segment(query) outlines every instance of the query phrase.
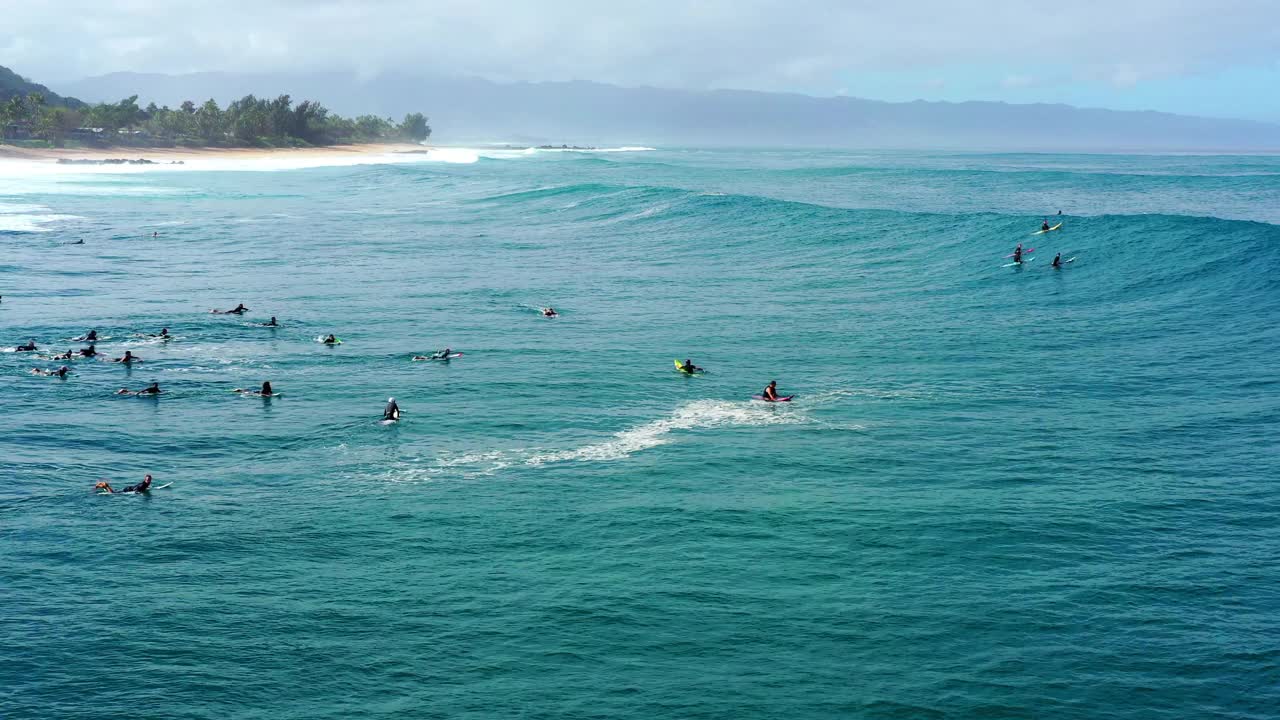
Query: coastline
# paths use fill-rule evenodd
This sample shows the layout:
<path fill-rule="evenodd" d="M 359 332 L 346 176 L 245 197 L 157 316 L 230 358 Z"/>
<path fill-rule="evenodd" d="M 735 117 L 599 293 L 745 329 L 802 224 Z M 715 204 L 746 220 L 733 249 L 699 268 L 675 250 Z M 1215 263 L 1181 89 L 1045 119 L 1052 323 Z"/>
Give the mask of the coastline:
<path fill-rule="evenodd" d="M 432 147 L 411 143 L 369 143 L 361 144 L 300 148 L 190 148 L 186 147 L 156 148 L 125 146 L 102 148 L 29 148 L 0 144 L 0 161 L 11 160 L 56 164 L 60 161 L 102 161 L 120 159 L 135 161 L 141 159 L 157 164 L 171 164 L 205 160 L 249 160 L 272 159 L 322 160 L 329 159 L 354 160 L 364 156 L 379 156 L 427 153 Z"/>

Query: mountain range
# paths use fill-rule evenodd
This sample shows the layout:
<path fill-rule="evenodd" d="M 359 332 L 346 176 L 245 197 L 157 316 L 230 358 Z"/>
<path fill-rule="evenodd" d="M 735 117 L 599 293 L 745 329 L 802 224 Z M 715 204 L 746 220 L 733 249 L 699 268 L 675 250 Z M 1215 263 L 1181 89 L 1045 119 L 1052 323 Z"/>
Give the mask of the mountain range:
<path fill-rule="evenodd" d="M 344 73 L 250 74 L 210 72 L 181 75 L 114 73 L 67 83 L 57 89 L 88 101 L 111 101 L 137 94 L 140 102 L 176 106 L 183 101 L 214 99 L 223 104 L 251 93 L 260 96 L 291 95 L 295 101 L 312 98 L 345 115 L 371 114 L 395 117 L 422 109 L 430 115 L 435 140 L 445 143 L 484 142 L 659 145 L 967 149 L 971 150 L 1134 151 L 1280 151 L 1280 125 L 1251 121 L 1196 117 L 1157 112 L 1137 112 L 1079 108 L 1056 104 L 1012 104 L 997 102 L 886 102 L 848 97 L 827 97 L 735 90 L 687 90 L 618 86 L 589 82 L 499 83 L 477 78 L 391 72 L 367 77 Z"/>

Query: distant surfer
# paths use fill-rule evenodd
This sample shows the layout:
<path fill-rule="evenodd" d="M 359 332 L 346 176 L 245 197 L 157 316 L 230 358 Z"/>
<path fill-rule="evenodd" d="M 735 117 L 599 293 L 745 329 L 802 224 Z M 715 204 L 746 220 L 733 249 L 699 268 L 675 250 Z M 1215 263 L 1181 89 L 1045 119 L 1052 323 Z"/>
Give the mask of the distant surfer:
<path fill-rule="evenodd" d="M 17 346 L 15 350 L 17 352 L 33 352 L 37 350 L 36 340 L 32 337 L 27 344 Z"/>
<path fill-rule="evenodd" d="M 73 245 L 81 245 L 85 244 L 85 243 L 82 237 L 81 239 L 80 239 L 75 242 L 69 244 Z"/>
<path fill-rule="evenodd" d="M 94 344 L 90 344 L 89 348 L 81 349 L 79 352 L 80 356 L 85 357 L 96 357 L 98 354 L 96 350 L 96 346 Z"/>
<path fill-rule="evenodd" d="M 697 366 L 692 363 L 691 359 L 686 358 L 680 368 L 681 371 L 690 374 L 705 372 L 705 369 Z"/>
<path fill-rule="evenodd" d="M 96 330 L 91 330 L 82 336 L 74 339 L 76 341 L 93 343 L 98 341 L 98 336 Z"/>
<path fill-rule="evenodd" d="M 1061 260 L 1061 256 L 1059 252 L 1055 257 L 1052 262 L 1052 267 L 1056 269 L 1061 268 L 1062 265 Z"/>
<path fill-rule="evenodd" d="M 127 350 L 126 351 L 123 357 L 113 359 L 112 362 L 117 363 L 129 364 L 135 362 L 142 362 L 141 358 L 134 356 L 131 351 Z"/>
<path fill-rule="evenodd" d="M 384 413 L 383 420 L 388 421 L 398 421 L 400 418 L 401 411 L 394 397 L 389 397 L 388 401 L 384 409 Z"/>
<path fill-rule="evenodd" d="M 335 345 L 339 343 L 335 335 L 330 334 L 324 338 L 322 342 L 327 345 Z"/>
<path fill-rule="evenodd" d="M 167 327 L 165 327 L 157 334 L 152 335 L 152 337 L 167 340 L 171 338 L 171 336 Z"/>
<path fill-rule="evenodd" d="M 1048 222 L 1047 223 L 1047 217 L 1043 219 L 1042 224 L 1041 231 L 1046 232 L 1050 230 L 1050 226 Z"/>
<path fill-rule="evenodd" d="M 1013 256 L 1013 262 L 1016 264 L 1022 262 L 1022 258 L 1023 250 L 1020 242 L 1015 249 Z"/>
<path fill-rule="evenodd" d="M 57 361 L 67 360 L 71 360 L 74 354 L 72 350 L 68 350 L 62 354 L 55 355 L 50 359 Z"/>
<path fill-rule="evenodd" d="M 30 372 L 34 375 L 49 377 L 65 378 L 69 371 L 68 366 L 62 366 L 57 370 L 48 370 L 37 368 L 33 368 Z"/>
<path fill-rule="evenodd" d="M 541 312 L 544 317 L 553 318 L 558 316 L 557 311 L 552 307 L 545 307 L 541 308 Z"/>
<path fill-rule="evenodd" d="M 779 399 L 776 388 L 776 380 L 772 380 L 762 391 L 761 396 L 764 401 L 775 402 Z"/>
<path fill-rule="evenodd" d="M 224 311 L 218 310 L 211 310 L 212 313 L 217 314 L 236 314 L 241 315 L 250 310 L 242 302 L 233 309 Z"/>
<path fill-rule="evenodd" d="M 447 347 L 442 351 L 439 351 L 431 355 L 429 359 L 434 360 L 448 360 L 452 352 L 451 348 Z"/>
<path fill-rule="evenodd" d="M 101 481 L 96 484 L 94 489 L 104 491 L 109 494 L 120 493 L 143 493 L 148 492 L 152 484 L 152 476 L 148 474 L 144 476 L 143 481 L 135 485 L 127 486 L 121 490 L 117 491 L 113 489 L 107 481 Z"/>
<path fill-rule="evenodd" d="M 270 397 L 274 395 L 273 390 L 269 381 L 264 381 L 260 390 L 256 391 L 247 389 L 237 389 L 233 392 L 244 394 L 254 395 L 264 397 Z"/>
<path fill-rule="evenodd" d="M 265 323 L 259 324 L 264 327 L 278 327 L 277 317 L 272 316 L 269 322 Z"/>
<path fill-rule="evenodd" d="M 122 388 L 115 393 L 118 395 L 126 395 L 131 394 L 140 396 L 143 395 L 157 395 L 162 393 L 157 382 L 153 381 L 149 386 L 141 390 L 134 392 L 131 391 L 127 388 Z"/>

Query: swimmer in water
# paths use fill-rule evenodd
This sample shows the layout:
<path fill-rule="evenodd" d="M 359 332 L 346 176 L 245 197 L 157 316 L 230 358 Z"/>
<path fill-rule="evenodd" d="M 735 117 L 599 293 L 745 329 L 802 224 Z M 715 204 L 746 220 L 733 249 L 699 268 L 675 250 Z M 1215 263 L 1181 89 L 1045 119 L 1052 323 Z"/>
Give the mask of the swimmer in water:
<path fill-rule="evenodd" d="M 118 491 L 114 490 L 107 481 L 101 481 L 94 485 L 94 489 L 104 491 L 108 494 L 123 493 L 143 493 L 148 492 L 152 484 L 152 476 L 148 474 L 144 476 L 143 481 L 135 485 L 128 486 Z"/>
<path fill-rule="evenodd" d="M 30 372 L 34 375 L 49 377 L 65 378 L 69 371 L 68 366 L 62 366 L 57 370 L 46 370 L 38 368 L 33 368 Z"/>
<path fill-rule="evenodd" d="M 237 393 L 265 397 L 272 397 L 274 394 L 273 390 L 269 381 L 264 381 L 260 390 L 254 391 L 256 390 L 242 389 L 238 388 L 233 391 Z"/>

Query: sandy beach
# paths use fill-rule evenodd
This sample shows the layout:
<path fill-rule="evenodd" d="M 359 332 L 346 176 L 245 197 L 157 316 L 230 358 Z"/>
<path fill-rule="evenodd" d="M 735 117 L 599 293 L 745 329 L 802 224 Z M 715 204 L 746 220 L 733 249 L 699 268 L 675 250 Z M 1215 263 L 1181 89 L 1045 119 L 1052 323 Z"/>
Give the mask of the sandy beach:
<path fill-rule="evenodd" d="M 208 160 L 262 160 L 275 159 L 316 161 L 333 160 L 350 162 L 365 156 L 386 156 L 390 154 L 424 153 L 431 149 L 427 146 L 409 143 L 388 143 L 384 144 L 360 144 L 306 148 L 191 148 L 185 147 L 163 148 L 146 148 L 125 146 L 105 148 L 27 148 L 0 144 L 0 159 L 31 161 L 46 161 L 54 165 L 60 160 L 103 160 L 116 159 L 137 160 L 141 159 L 161 164 Z"/>

